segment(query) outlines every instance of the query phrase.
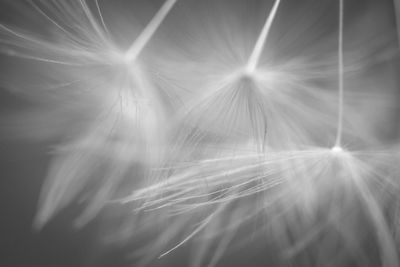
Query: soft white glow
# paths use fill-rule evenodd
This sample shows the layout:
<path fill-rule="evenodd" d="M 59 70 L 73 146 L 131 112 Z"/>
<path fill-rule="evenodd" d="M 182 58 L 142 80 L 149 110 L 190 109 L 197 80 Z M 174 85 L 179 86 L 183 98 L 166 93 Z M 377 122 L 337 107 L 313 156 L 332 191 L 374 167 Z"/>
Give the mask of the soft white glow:
<path fill-rule="evenodd" d="M 342 147 L 336 146 L 335 146 L 331 148 L 332 153 L 337 154 L 342 153 L 344 151 Z"/>

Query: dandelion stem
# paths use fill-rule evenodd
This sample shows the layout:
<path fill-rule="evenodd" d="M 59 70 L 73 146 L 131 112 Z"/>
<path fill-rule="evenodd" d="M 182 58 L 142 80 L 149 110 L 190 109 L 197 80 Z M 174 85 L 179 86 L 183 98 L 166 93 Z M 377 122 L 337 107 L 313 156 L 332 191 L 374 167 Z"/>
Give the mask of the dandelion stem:
<path fill-rule="evenodd" d="M 400 0 L 394 0 L 395 19 L 396 23 L 397 32 L 397 36 L 399 48 L 400 48 Z"/>
<path fill-rule="evenodd" d="M 126 54 L 126 58 L 128 61 L 132 61 L 136 59 L 136 58 L 140 53 L 149 41 L 155 32 L 168 14 L 174 5 L 178 0 L 166 0 L 165 2 L 156 14 L 133 43 L 128 50 Z"/>
<path fill-rule="evenodd" d="M 343 23 L 344 7 L 343 0 L 339 0 L 339 26 L 338 49 L 338 91 L 339 89 L 338 96 L 338 115 L 337 132 L 335 144 L 336 148 L 341 146 L 342 133 L 343 123 L 343 107 L 344 97 L 343 74 Z"/>
<path fill-rule="evenodd" d="M 273 22 L 277 12 L 281 0 L 276 0 L 268 16 L 260 34 L 254 47 L 250 57 L 247 64 L 246 70 L 250 73 L 254 71 L 257 66 L 264 46 L 269 33 Z"/>

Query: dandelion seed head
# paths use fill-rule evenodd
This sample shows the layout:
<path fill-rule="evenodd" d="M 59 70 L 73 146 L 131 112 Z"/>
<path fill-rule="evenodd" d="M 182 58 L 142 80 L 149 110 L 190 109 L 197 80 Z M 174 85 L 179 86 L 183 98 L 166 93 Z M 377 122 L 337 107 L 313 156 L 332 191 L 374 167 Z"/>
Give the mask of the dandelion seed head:
<path fill-rule="evenodd" d="M 0 24 L 0 50 L 7 56 L 20 58 L 27 65 L 24 71 L 14 71 L 16 84 L 21 80 L 27 83 L 31 95 L 40 101 L 44 111 L 27 116 L 21 122 L 30 122 L 29 135 L 34 128 L 43 139 L 56 139 L 59 143 L 54 151 L 40 201 L 40 207 L 36 217 L 36 225 L 40 229 L 61 210 L 82 198 L 84 204 L 76 225 L 83 226 L 97 216 L 109 212 L 122 221 L 115 238 L 121 242 L 144 234 L 149 242 L 136 252 L 144 263 L 171 254 L 185 244 L 194 249 L 193 267 L 203 266 L 210 257 L 209 266 L 214 266 L 226 251 L 267 240 L 291 255 L 295 255 L 311 246 L 328 230 L 333 229 L 334 237 L 327 238 L 327 246 L 315 249 L 315 257 L 320 262 L 332 247 L 340 246 L 352 252 L 360 250 L 363 233 L 355 227 L 359 214 L 350 212 L 356 207 L 364 212 L 375 228 L 383 257 L 395 265 L 395 253 L 384 215 L 383 193 L 377 189 L 376 184 L 387 186 L 394 178 L 383 175 L 371 152 L 364 158 L 339 144 L 329 148 L 337 125 L 336 92 L 329 90 L 337 84 L 330 79 L 337 74 L 332 58 L 338 51 L 327 51 L 333 38 L 310 38 L 306 30 L 320 25 L 306 18 L 296 25 L 290 20 L 284 23 L 287 10 L 285 1 L 267 1 L 263 17 L 230 15 L 232 1 L 213 17 L 207 8 L 201 15 L 200 1 L 183 1 L 182 6 L 196 5 L 195 15 L 174 17 L 171 24 L 164 21 L 177 0 L 166 0 L 159 10 L 150 16 L 146 25 L 123 25 L 123 29 L 134 28 L 137 39 L 131 40 L 124 31 L 109 26 L 97 0 L 90 5 L 84 0 L 69 2 L 54 0 L 32 5 L 35 12 L 52 25 L 52 38 L 44 38 L 39 34 Z M 356 136 L 369 135 L 361 125 L 370 123 L 345 100 L 339 103 L 343 108 L 339 141 L 348 139 L 348 132 Z M 347 71 L 360 70 L 366 65 L 346 66 L 348 56 L 341 64 L 341 77 L 347 84 Z M 174 40 L 170 43 L 152 37 L 161 25 Z M 128 46 L 116 43 L 114 34 L 130 40 Z M 342 86 L 341 100 L 351 96 Z M 310 16 L 311 4 L 307 4 L 303 10 Z M 195 23 L 185 23 L 195 17 Z M 207 1 L 213 5 L 219 1 Z"/>

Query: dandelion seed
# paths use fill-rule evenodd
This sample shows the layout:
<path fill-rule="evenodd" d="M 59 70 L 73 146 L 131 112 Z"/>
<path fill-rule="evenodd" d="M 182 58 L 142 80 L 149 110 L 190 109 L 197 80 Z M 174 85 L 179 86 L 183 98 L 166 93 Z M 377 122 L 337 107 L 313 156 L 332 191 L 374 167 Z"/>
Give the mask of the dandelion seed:
<path fill-rule="evenodd" d="M 61 209 L 74 202 L 90 183 L 99 191 L 93 193 L 86 209 L 78 220 L 81 225 L 93 218 L 102 208 L 104 204 L 116 191 L 133 162 L 141 162 L 144 167 L 156 161 L 160 154 L 156 147 L 162 147 L 161 129 L 163 124 L 163 104 L 157 91 L 144 70 L 142 62 L 138 62 L 137 58 L 174 5 L 176 1 L 167 0 L 136 40 L 132 44 L 126 53 L 121 52 L 112 39 L 98 2 L 94 1 L 100 23 L 86 2 L 82 0 L 72 3 L 54 1 L 50 3 L 39 3 L 29 2 L 33 9 L 56 29 L 55 35 L 60 38 L 60 42 L 54 42 L 2 24 L 0 30 L 2 43 L 15 49 L 15 56 L 48 64 L 41 66 L 45 79 L 35 79 L 41 87 L 53 79 L 62 81 L 51 86 L 51 90 L 38 91 L 38 95 L 46 98 L 50 94 L 55 95 L 60 105 L 55 108 L 49 121 L 43 123 L 46 128 L 60 119 L 70 121 L 76 125 L 72 132 L 63 125 L 51 130 L 65 140 L 62 148 L 58 150 L 42 194 L 41 207 L 37 215 L 36 224 L 40 228 Z M 105 168 L 104 177 L 95 179 L 96 173 L 100 168 Z M 66 68 L 59 68 L 57 64 L 66 65 Z M 74 98 L 66 98 L 67 92 Z M 65 129 L 71 134 L 64 134 Z"/>
<path fill-rule="evenodd" d="M 273 6 L 250 54 L 244 63 L 240 62 L 230 63 L 229 58 L 239 58 L 244 52 L 239 48 L 235 51 L 220 49 L 222 54 L 219 63 L 214 59 L 199 64 L 198 69 L 204 68 L 208 70 L 200 74 L 204 81 L 200 84 L 195 79 L 189 86 L 196 96 L 187 101 L 183 110 L 182 123 L 176 138 L 177 147 L 200 150 L 206 146 L 234 146 L 241 147 L 245 143 L 251 144 L 259 151 L 265 150 L 267 146 L 283 149 L 318 143 L 322 131 L 328 136 L 332 136 L 332 129 L 337 128 L 333 121 L 336 112 L 335 99 L 332 93 L 316 86 L 312 77 L 303 75 L 296 70 L 308 68 L 299 60 L 293 59 L 281 63 L 259 62 L 266 41 L 279 7 L 280 1 L 275 1 Z M 212 38 L 212 36 L 202 36 L 198 38 Z M 222 41 L 215 40 L 218 46 Z M 221 31 L 229 31 L 224 27 Z M 181 74 L 186 77 L 191 74 Z"/>

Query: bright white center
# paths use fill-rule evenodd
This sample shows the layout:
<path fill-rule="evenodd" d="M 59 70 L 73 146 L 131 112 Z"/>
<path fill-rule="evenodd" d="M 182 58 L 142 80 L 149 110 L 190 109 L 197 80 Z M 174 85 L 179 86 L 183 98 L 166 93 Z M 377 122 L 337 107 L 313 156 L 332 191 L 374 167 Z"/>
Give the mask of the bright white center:
<path fill-rule="evenodd" d="M 331 151 L 336 154 L 339 153 L 343 152 L 343 148 L 342 148 L 339 146 L 335 146 L 331 148 Z"/>

